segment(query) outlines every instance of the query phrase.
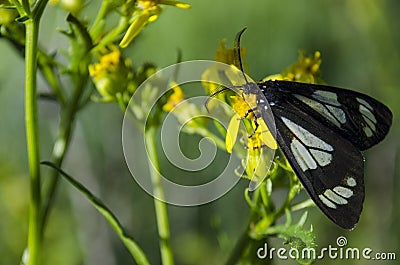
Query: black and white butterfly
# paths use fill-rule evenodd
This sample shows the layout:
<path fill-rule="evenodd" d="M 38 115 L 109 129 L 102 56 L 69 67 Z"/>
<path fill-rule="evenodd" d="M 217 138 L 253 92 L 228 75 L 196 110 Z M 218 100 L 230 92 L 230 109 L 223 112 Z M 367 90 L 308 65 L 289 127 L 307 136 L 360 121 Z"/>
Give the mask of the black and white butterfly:
<path fill-rule="evenodd" d="M 392 113 L 385 105 L 366 95 L 349 90 L 329 86 L 301 83 L 289 81 L 268 81 L 257 83 L 246 82 L 242 89 L 242 93 L 246 95 L 255 94 L 257 107 L 251 111 L 255 114 L 256 119 L 262 117 L 267 125 L 271 125 L 271 119 L 267 112 L 272 113 L 276 128 L 276 140 L 291 166 L 315 204 L 337 225 L 346 229 L 353 229 L 358 222 L 362 210 L 364 198 L 364 159 L 360 151 L 368 149 L 383 140 L 387 134 L 392 122 Z M 240 68 L 241 64 L 239 41 L 244 30 L 238 33 L 235 47 L 238 53 Z"/>

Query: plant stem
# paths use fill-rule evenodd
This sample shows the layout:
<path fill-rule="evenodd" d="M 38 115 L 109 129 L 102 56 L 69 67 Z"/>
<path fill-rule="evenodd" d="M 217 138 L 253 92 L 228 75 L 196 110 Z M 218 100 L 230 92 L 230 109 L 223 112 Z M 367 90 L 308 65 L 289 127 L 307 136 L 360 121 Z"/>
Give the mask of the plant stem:
<path fill-rule="evenodd" d="M 53 148 L 52 156 L 51 160 L 57 167 L 61 167 L 63 161 L 66 153 L 68 149 L 70 142 L 72 131 L 73 126 L 72 126 L 75 119 L 75 112 L 72 108 L 68 108 L 62 112 L 59 131 L 55 142 Z M 48 186 L 47 191 L 44 196 L 45 200 L 43 203 L 42 222 L 41 226 L 42 234 L 44 233 L 45 226 L 53 203 L 59 181 L 58 172 L 53 169 L 50 173 L 50 182 Z"/>
<path fill-rule="evenodd" d="M 96 18 L 91 27 L 90 32 L 92 39 L 96 40 L 101 33 L 104 27 L 105 22 L 104 21 L 106 17 L 110 11 L 112 6 L 112 2 L 109 0 L 103 0 L 103 1 L 99 10 Z"/>
<path fill-rule="evenodd" d="M 65 105 L 61 107 L 60 123 L 57 137 L 53 147 L 52 156 L 51 160 L 54 165 L 61 167 L 66 153 L 70 144 L 71 136 L 73 132 L 73 125 L 76 117 L 76 113 L 79 111 L 82 106 L 79 105 L 82 94 L 86 84 L 86 80 L 83 76 L 80 80 L 79 84 L 77 84 L 74 90 L 72 97 Z M 53 203 L 57 188 L 59 180 L 57 171 L 50 171 L 50 182 L 47 189 L 44 197 L 45 201 L 43 203 L 43 215 L 41 227 L 42 233 L 43 234 L 46 222 Z"/>
<path fill-rule="evenodd" d="M 169 224 L 166 204 L 164 201 L 164 193 L 161 180 L 161 176 L 159 172 L 159 164 L 156 145 L 156 127 L 150 126 L 145 132 L 145 137 L 148 154 L 148 159 L 149 167 L 153 189 L 153 194 L 155 209 L 156 218 L 158 230 L 160 248 L 161 256 L 161 260 L 163 265 L 170 265 L 174 264 L 170 241 Z"/>
<path fill-rule="evenodd" d="M 26 34 L 25 89 L 25 118 L 26 128 L 27 148 L 29 165 L 30 185 L 29 215 L 28 234 L 28 265 L 37 265 L 40 261 L 41 235 L 40 231 L 41 221 L 41 202 L 40 171 L 40 158 L 39 145 L 38 124 L 37 101 L 36 76 L 37 70 L 37 56 L 39 24 L 39 20 L 35 19 L 30 19 L 26 21 Z"/>
<path fill-rule="evenodd" d="M 262 199 L 260 195 L 262 187 L 260 186 L 259 188 L 254 191 L 253 195 L 252 204 L 255 207 L 251 207 L 251 211 L 249 215 L 247 223 L 244 230 L 235 245 L 226 263 L 226 265 L 233 265 L 237 263 L 241 258 L 242 257 L 245 250 L 248 246 L 250 241 L 252 240 L 249 235 L 250 230 L 252 225 L 256 220 L 258 217 L 257 206 L 258 201 Z M 248 194 L 247 192 L 244 194 Z"/>
<path fill-rule="evenodd" d="M 231 252 L 231 254 L 227 262 L 226 261 L 226 265 L 235 265 L 240 259 L 241 258 L 246 247 L 248 247 L 250 241 L 252 240 L 249 235 L 250 225 L 254 222 L 254 218 L 258 217 L 257 216 L 256 212 L 252 210 L 251 212 L 247 223 L 245 229 L 236 243 L 235 247 L 234 248 Z"/>
<path fill-rule="evenodd" d="M 266 184 L 264 181 L 253 193 L 251 204 L 251 211 L 249 215 L 248 221 L 244 230 L 237 242 L 228 259 L 225 265 L 234 265 L 238 263 L 242 259 L 251 259 L 246 262 L 254 262 L 254 255 L 256 254 L 259 247 L 260 243 L 264 243 L 268 240 L 265 238 L 263 242 L 253 238 L 250 235 L 253 225 L 257 223 L 260 216 L 259 207 L 259 203 L 264 203 L 263 192 L 266 188 Z M 262 264 L 271 264 L 271 260 L 267 259 L 262 262 Z M 270 219 L 268 226 L 269 226 L 273 223 L 275 219 Z M 270 213 L 270 209 L 267 212 L 268 215 Z M 247 191 L 245 195 L 247 198 Z M 258 262 L 255 264 L 259 264 Z"/>
<path fill-rule="evenodd" d="M 97 45 L 92 49 L 92 53 L 95 53 L 111 43 L 121 34 L 129 27 L 129 19 L 125 17 L 121 17 L 119 21 L 118 25 L 105 35 Z"/>

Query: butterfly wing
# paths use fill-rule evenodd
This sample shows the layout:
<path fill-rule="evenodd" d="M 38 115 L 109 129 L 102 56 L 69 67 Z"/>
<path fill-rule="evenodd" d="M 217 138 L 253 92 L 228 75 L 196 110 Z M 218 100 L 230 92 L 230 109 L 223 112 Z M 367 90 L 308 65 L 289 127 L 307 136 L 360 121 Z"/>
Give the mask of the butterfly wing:
<path fill-rule="evenodd" d="M 349 141 L 327 127 L 318 120 L 310 116 L 301 109 L 289 102 L 282 102 L 278 105 L 272 106 L 277 132 L 277 139 L 278 143 L 293 169 L 308 193 L 319 208 L 335 223 L 341 227 L 347 229 L 352 229 L 357 223 L 362 210 L 364 195 L 363 164 L 363 158 L 357 147 Z"/>
<path fill-rule="evenodd" d="M 392 122 L 392 113 L 387 107 L 378 101 L 366 95 L 350 90 L 327 86 L 285 81 L 267 81 L 259 84 L 261 89 L 267 89 L 271 94 L 283 93 L 286 101 L 311 116 L 330 129 L 348 140 L 360 150 L 365 150 L 382 141 L 388 132 Z"/>

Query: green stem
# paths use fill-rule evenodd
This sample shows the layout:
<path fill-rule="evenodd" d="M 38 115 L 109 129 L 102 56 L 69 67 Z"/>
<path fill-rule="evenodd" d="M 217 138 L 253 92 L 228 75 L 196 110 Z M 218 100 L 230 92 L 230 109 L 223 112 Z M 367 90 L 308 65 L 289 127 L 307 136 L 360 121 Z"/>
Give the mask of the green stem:
<path fill-rule="evenodd" d="M 248 221 L 244 230 L 237 242 L 228 259 L 225 265 L 234 265 L 238 263 L 242 257 L 252 256 L 256 253 L 258 246 L 260 242 L 250 237 L 250 233 L 253 226 L 257 221 L 259 217 L 259 211 L 258 207 L 259 203 L 263 200 L 262 195 L 262 191 L 265 187 L 261 186 L 253 192 L 253 198 L 251 204 L 255 207 L 251 207 L 251 211 L 249 215 Z M 266 260 L 264 264 L 270 264 L 272 260 Z M 265 186 L 265 183 L 261 184 Z"/>
<path fill-rule="evenodd" d="M 37 55 L 38 43 L 39 21 L 38 19 L 30 19 L 26 21 L 26 39 L 25 84 L 25 116 L 28 158 L 29 164 L 30 186 L 29 216 L 28 233 L 28 265 L 35 265 L 39 264 L 41 237 L 40 229 L 41 221 L 41 204 L 40 169 L 40 161 L 39 142 L 38 123 L 36 78 L 37 68 Z"/>
<path fill-rule="evenodd" d="M 75 120 L 76 114 L 82 106 L 79 105 L 82 94 L 86 84 L 86 80 L 83 76 L 80 80 L 79 84 L 77 84 L 71 99 L 65 106 L 61 106 L 61 116 L 58 134 L 55 142 L 53 148 L 51 161 L 58 167 L 61 167 L 63 161 L 66 153 L 70 144 L 71 137 L 73 129 L 73 125 Z M 45 200 L 43 204 L 43 215 L 41 228 L 43 234 L 45 226 L 49 213 L 53 203 L 57 188 L 59 180 L 57 171 L 50 171 L 50 182 L 46 190 L 45 197 L 44 195 Z"/>
<path fill-rule="evenodd" d="M 18 0 L 11 0 L 11 3 L 15 6 L 21 17 L 23 16 L 27 16 L 28 14 L 27 12 L 22 5 Z"/>
<path fill-rule="evenodd" d="M 123 113 L 125 114 L 127 108 L 127 104 L 124 102 L 123 95 L 122 93 L 117 93 L 116 95 L 117 101 Z"/>
<path fill-rule="evenodd" d="M 119 35 L 126 31 L 129 26 L 129 19 L 125 17 L 121 17 L 117 26 L 105 35 L 97 45 L 92 49 L 92 53 L 95 53 L 100 50 L 104 47 L 115 41 Z"/>
<path fill-rule="evenodd" d="M 29 14 L 30 14 L 30 5 L 28 0 L 21 0 L 23 9 Z"/>
<path fill-rule="evenodd" d="M 156 129 L 153 125 L 145 131 L 145 137 L 149 162 L 148 160 L 152 184 L 153 186 L 153 194 L 158 231 L 162 265 L 170 265 L 174 264 L 170 241 L 169 223 L 168 219 L 166 203 L 164 201 L 164 193 L 162 185 L 158 158 L 156 144 Z"/>
<path fill-rule="evenodd" d="M 225 265 L 235 265 L 239 261 L 243 254 L 244 250 L 248 247 L 251 240 L 252 240 L 249 235 L 250 229 L 251 224 L 253 224 L 255 219 L 258 216 L 256 212 L 252 210 L 251 212 L 245 229 L 236 243 L 236 244 L 233 250 L 232 250 L 228 260 Z"/>
<path fill-rule="evenodd" d="M 57 101 L 60 103 L 61 107 L 64 107 L 66 103 L 64 92 L 58 79 L 57 74 L 54 70 L 54 67 L 56 63 L 52 57 L 48 55 L 43 51 L 39 49 L 38 52 L 38 63 L 39 69 L 40 69 L 43 76 L 49 85 L 56 96 L 57 97 Z"/>
<path fill-rule="evenodd" d="M 293 212 L 297 211 L 311 207 L 315 206 L 315 203 L 311 200 L 313 199 L 308 199 L 306 200 L 301 202 L 293 205 L 290 208 L 290 210 Z"/>
<path fill-rule="evenodd" d="M 68 149 L 72 132 L 72 127 L 75 117 L 75 111 L 72 112 L 70 108 L 62 112 L 61 117 L 60 127 L 55 143 L 54 143 L 51 161 L 58 167 L 61 167 L 63 161 L 66 153 Z M 43 208 L 41 230 L 43 234 L 50 210 L 52 206 L 56 192 L 59 179 L 57 171 L 52 170 L 49 174 L 50 174 L 50 182 L 46 190 L 45 197 L 44 195 L 45 200 L 43 203 Z"/>
<path fill-rule="evenodd" d="M 101 34 L 105 24 L 105 21 L 104 21 L 106 17 L 111 10 L 112 8 L 112 4 L 110 0 L 104 0 L 102 3 L 96 18 L 90 30 L 90 34 L 93 40 L 96 40 Z"/>

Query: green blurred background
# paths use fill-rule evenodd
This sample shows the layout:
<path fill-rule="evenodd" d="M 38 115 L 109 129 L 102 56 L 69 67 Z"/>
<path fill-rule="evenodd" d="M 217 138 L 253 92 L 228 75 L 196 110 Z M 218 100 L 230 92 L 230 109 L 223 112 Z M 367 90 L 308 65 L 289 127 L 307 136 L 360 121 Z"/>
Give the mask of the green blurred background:
<path fill-rule="evenodd" d="M 322 78 L 330 85 L 349 88 L 373 96 L 390 107 L 394 116 L 393 127 L 383 142 L 365 153 L 365 174 L 366 196 L 360 222 L 353 232 L 344 231 L 333 224 L 317 209 L 310 209 L 308 224 L 313 224 L 319 246 L 335 245 L 337 236 L 346 236 L 351 247 L 368 247 L 380 252 L 397 252 L 397 262 L 383 262 L 387 264 L 398 264 L 400 257 L 400 154 L 399 136 L 400 92 L 399 76 L 400 72 L 400 2 L 395 0 L 342 0 L 336 1 L 304 0 L 292 1 L 288 0 L 218 1 L 189 1 L 193 9 L 166 8 L 157 22 L 148 25 L 142 33 L 125 53 L 136 66 L 151 61 L 161 68 L 176 62 L 178 49 L 182 50 L 183 60 L 213 59 L 220 39 L 225 38 L 230 45 L 237 32 L 245 26 L 249 27 L 242 40 L 242 46 L 247 48 L 246 63 L 254 81 L 279 72 L 297 59 L 299 48 L 311 53 L 319 49 L 322 55 Z M 65 170 L 78 179 L 104 200 L 143 248 L 155 265 L 160 262 L 152 198 L 137 186 L 125 164 L 121 144 L 121 125 L 123 116 L 117 104 L 90 104 L 79 116 L 71 148 L 64 165 Z M 23 110 L 23 61 L 7 42 L 0 38 L 0 264 L 18 264 L 26 243 L 27 223 L 28 183 Z M 94 264 L 98 265 L 134 264 L 133 260 L 103 219 L 79 193 L 62 181 L 45 236 L 44 264 Z M 229 193 L 215 202 L 202 206 L 189 208 L 169 206 L 172 242 L 177 264 L 223 264 L 244 227 L 249 210 L 242 195 L 248 181 L 242 181 Z M 65 28 L 65 11 L 58 7 L 48 7 L 42 24 L 41 43 L 49 51 L 67 48 L 65 40 L 54 27 Z M 42 160 L 49 159 L 57 125 L 57 104 L 41 101 L 39 106 Z M 363 260 L 326 260 L 315 264 L 366 264 Z M 189 156 L 196 156 L 199 138 L 185 137 L 194 146 L 187 150 Z M 87 10 L 88 18 L 97 11 L 97 3 L 90 3 Z M 295 262 L 274 260 L 274 264 L 292 264 Z M 279 247 L 282 242 L 278 240 L 273 243 Z M 162 165 L 168 168 L 167 162 L 162 161 Z"/>

